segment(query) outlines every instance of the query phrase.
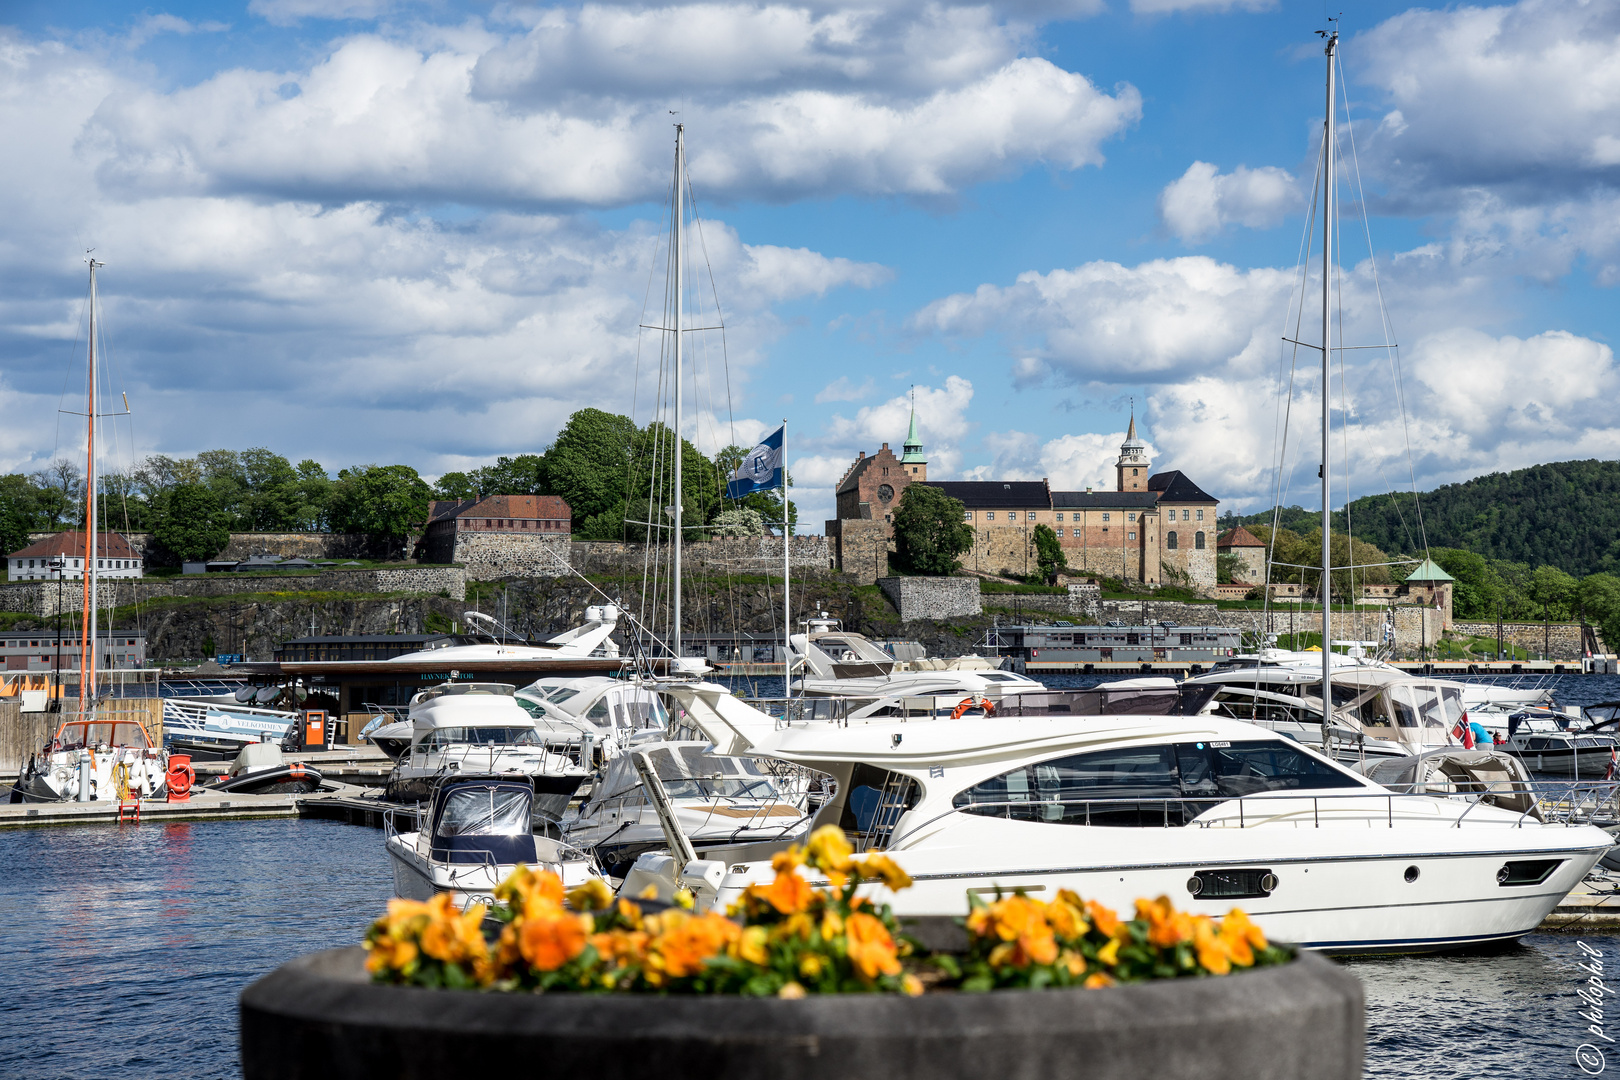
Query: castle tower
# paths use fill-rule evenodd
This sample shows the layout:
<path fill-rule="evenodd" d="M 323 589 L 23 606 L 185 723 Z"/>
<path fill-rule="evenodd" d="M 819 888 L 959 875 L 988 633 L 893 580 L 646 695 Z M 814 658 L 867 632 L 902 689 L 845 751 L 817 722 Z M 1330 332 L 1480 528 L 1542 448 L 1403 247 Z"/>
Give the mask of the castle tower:
<path fill-rule="evenodd" d="M 1133 407 L 1126 439 L 1121 446 L 1121 452 L 1116 465 L 1117 473 L 1117 490 L 1121 492 L 1146 491 L 1151 464 L 1146 453 L 1145 443 L 1136 436 Z"/>
<path fill-rule="evenodd" d="M 916 420 L 914 400 L 913 401 L 909 432 L 903 446 L 903 454 L 900 460 L 905 472 L 910 480 L 920 482 L 926 481 L 926 471 L 927 461 L 921 441 Z"/>

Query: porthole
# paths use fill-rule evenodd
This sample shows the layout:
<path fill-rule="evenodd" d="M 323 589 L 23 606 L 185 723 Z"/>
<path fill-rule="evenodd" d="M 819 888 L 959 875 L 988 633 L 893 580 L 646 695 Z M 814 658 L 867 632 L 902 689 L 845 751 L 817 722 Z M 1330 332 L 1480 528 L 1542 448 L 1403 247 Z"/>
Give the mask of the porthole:
<path fill-rule="evenodd" d="M 1197 876 L 1192 876 L 1187 883 L 1187 888 L 1190 894 L 1196 897 L 1203 891 L 1203 882 L 1201 878 Z"/>
<path fill-rule="evenodd" d="M 1420 869 L 1415 865 L 1407 867 L 1404 873 L 1404 880 L 1408 883 L 1412 883 L 1419 879 L 1420 873 Z"/>

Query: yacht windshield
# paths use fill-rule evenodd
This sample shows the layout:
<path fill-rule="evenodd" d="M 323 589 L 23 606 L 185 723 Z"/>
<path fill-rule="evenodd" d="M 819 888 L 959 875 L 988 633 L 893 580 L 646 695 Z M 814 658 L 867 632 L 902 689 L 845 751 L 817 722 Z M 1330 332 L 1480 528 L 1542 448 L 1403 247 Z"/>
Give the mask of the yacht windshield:
<path fill-rule="evenodd" d="M 780 794 L 774 779 L 758 762 L 745 758 L 714 755 L 697 746 L 654 749 L 649 755 L 655 771 L 671 798 L 723 797 L 767 800 L 777 798 Z"/>
<path fill-rule="evenodd" d="M 124 746 L 145 747 L 150 743 L 140 725 L 130 722 L 77 722 L 64 725 L 57 740 L 58 749 L 67 750 L 101 746 Z"/>
<path fill-rule="evenodd" d="M 447 796 L 436 830 L 439 837 L 478 835 L 521 836 L 530 831 L 530 797 L 528 793 L 510 788 L 458 789 Z"/>
<path fill-rule="evenodd" d="M 458 745 L 539 747 L 541 743 L 534 729 L 529 727 L 447 727 L 433 730 L 422 737 L 416 745 L 422 750 L 434 750 Z"/>

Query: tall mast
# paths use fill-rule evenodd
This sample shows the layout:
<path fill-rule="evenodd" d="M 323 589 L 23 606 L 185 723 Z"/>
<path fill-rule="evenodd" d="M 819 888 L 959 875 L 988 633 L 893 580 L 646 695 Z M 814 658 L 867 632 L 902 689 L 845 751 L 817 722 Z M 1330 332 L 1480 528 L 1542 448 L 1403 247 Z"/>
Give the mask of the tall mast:
<path fill-rule="evenodd" d="M 1322 634 L 1322 732 L 1324 753 L 1331 753 L 1332 684 L 1331 589 L 1330 449 L 1331 443 L 1331 286 L 1334 215 L 1335 66 L 1337 33 L 1336 29 L 1327 36 L 1325 50 L 1327 65 L 1323 180 L 1324 184 L 1322 303 L 1322 459 L 1321 500 L 1322 511 L 1321 548 L 1322 582 L 1321 590 Z"/>
<path fill-rule="evenodd" d="M 786 438 L 785 431 L 787 418 L 783 418 L 782 430 L 783 434 L 781 451 L 782 455 L 783 481 L 781 488 L 783 507 L 784 573 L 783 603 L 784 609 L 784 698 L 790 697 L 789 686 L 791 679 L 791 644 L 792 628 L 790 594 L 791 580 L 790 541 L 790 519 L 788 497 L 786 462 Z"/>
<path fill-rule="evenodd" d="M 672 565 L 673 614 L 672 641 L 673 654 L 677 661 L 682 655 L 682 544 L 683 540 L 682 499 L 682 383 L 683 379 L 681 318 L 682 312 L 682 256 L 681 243 L 684 213 L 683 200 L 685 184 L 684 145 L 684 124 L 676 124 L 677 135 L 675 158 L 675 186 L 672 223 L 672 256 L 674 264 L 674 321 L 672 325 L 674 340 L 674 464 L 673 468 L 674 490 Z"/>
<path fill-rule="evenodd" d="M 97 369 L 96 286 L 96 270 L 103 264 L 91 258 L 89 262 L 90 271 L 88 388 L 87 393 L 87 465 L 86 470 L 85 563 L 83 576 L 84 596 L 81 624 L 82 631 L 79 697 L 79 715 L 85 719 L 94 706 L 95 690 L 95 637 L 97 626 L 98 576 L 95 569 L 97 544 L 96 521 L 97 468 L 95 450 Z"/>

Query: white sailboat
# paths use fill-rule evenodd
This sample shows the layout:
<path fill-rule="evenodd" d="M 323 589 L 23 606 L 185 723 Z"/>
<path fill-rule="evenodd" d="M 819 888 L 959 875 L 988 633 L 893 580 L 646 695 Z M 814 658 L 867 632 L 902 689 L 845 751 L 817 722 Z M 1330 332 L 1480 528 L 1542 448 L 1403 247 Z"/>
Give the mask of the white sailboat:
<path fill-rule="evenodd" d="M 155 796 L 164 789 L 168 756 L 153 741 L 143 725 L 128 718 L 98 717 L 97 643 L 99 594 L 98 523 L 99 440 L 97 420 L 122 413 L 98 412 L 99 362 L 96 311 L 97 298 L 96 271 L 105 264 L 89 257 L 88 370 L 85 418 L 87 422 L 83 596 L 77 704 L 39 756 L 31 759 L 14 789 L 25 799 L 36 801 L 127 801 Z"/>

